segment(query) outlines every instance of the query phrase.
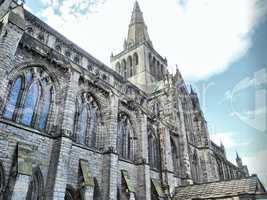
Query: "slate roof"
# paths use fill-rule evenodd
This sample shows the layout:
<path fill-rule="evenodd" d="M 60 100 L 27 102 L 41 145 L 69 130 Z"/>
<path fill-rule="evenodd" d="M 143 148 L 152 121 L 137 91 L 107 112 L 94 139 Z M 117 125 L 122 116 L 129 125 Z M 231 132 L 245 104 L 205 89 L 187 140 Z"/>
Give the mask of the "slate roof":
<path fill-rule="evenodd" d="M 174 198 L 175 200 L 196 199 L 210 199 L 226 197 L 232 197 L 247 194 L 266 193 L 265 189 L 260 182 L 257 176 L 253 175 L 247 178 L 224 181 L 223 181 L 208 183 L 177 187 L 175 193 Z"/>

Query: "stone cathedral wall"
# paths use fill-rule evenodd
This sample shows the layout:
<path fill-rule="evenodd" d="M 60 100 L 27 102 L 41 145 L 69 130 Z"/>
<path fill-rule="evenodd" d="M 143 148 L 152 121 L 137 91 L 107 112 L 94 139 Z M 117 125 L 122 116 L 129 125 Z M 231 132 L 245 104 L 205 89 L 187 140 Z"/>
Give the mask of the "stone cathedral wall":
<path fill-rule="evenodd" d="M 3 187 L 0 194 L 0 200 L 6 187 L 8 198 L 14 195 L 28 195 L 28 185 L 33 191 L 34 179 L 35 175 L 44 181 L 38 186 L 43 188 L 42 194 L 38 194 L 39 199 L 68 199 L 68 195 L 84 195 L 84 199 L 117 199 L 118 195 L 122 195 L 120 199 L 144 199 L 149 200 L 155 194 L 160 198 L 166 194 L 171 195 L 177 186 L 233 178 L 237 175 L 231 175 L 231 170 L 236 173 L 240 170 L 228 161 L 222 147 L 217 146 L 210 141 L 204 118 L 199 107 L 195 108 L 200 117 L 186 111 L 194 110 L 190 95 L 185 86 L 179 91 L 175 84 L 175 77 L 169 74 L 173 82 L 165 80 L 161 82 L 161 88 L 151 94 L 147 94 L 125 79 L 119 74 L 83 50 L 27 11 L 25 11 L 25 28 L 16 13 L 8 16 L 4 29 L 0 29 L 0 103 L 0 160 L 4 170 Z M 4 118 L 3 113 L 8 100 L 14 79 L 19 74 L 34 68 L 37 77 L 53 86 L 54 91 L 50 109 L 44 129 L 40 129 L 36 124 L 41 114 L 34 113 L 34 122 L 27 126 L 21 123 L 22 108 L 17 109 L 10 119 Z M 78 141 L 77 132 L 82 130 L 82 125 L 77 125 L 82 111 L 78 109 L 84 105 L 91 106 L 97 120 L 97 135 L 93 139 L 86 135 L 85 141 L 95 140 L 93 146 Z M 127 135 L 127 139 L 122 148 L 118 148 L 121 139 L 119 134 Z M 223 171 L 218 171 L 217 162 L 223 165 Z M 21 99 L 26 99 L 28 94 L 21 93 Z M 49 78 L 45 79 L 42 74 L 47 74 Z M 26 188 L 19 188 L 22 184 Z M 145 59 L 143 54 L 140 59 Z M 165 66 L 167 62 L 163 60 Z"/>

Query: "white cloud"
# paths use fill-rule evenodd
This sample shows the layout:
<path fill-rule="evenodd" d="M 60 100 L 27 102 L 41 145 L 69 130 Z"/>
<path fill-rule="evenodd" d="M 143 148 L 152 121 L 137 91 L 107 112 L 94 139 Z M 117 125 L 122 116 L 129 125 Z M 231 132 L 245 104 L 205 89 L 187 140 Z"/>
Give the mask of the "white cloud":
<path fill-rule="evenodd" d="M 263 150 L 261 151 L 260 151 L 253 156 L 248 157 L 244 157 L 242 158 L 243 162 L 243 164 L 247 165 L 249 169 L 250 173 L 250 174 L 257 173 L 261 180 L 265 185 L 267 188 L 267 164 L 266 166 L 267 158 L 267 150 Z"/>
<path fill-rule="evenodd" d="M 226 149 L 232 148 L 236 147 L 235 148 L 242 146 L 248 145 L 250 142 L 251 141 L 245 142 L 241 142 L 237 141 L 234 137 L 235 134 L 231 132 L 221 132 L 223 133 L 219 133 L 211 134 L 210 136 L 212 141 L 216 143 L 216 144 L 220 146 L 221 142 L 222 142 Z"/>
<path fill-rule="evenodd" d="M 192 0 L 182 1 L 184 4 L 178 4 L 176 0 L 139 0 L 140 5 L 143 12 L 150 36 L 155 48 L 159 53 L 168 58 L 170 71 L 173 71 L 176 63 L 181 70 L 186 79 L 202 79 L 225 70 L 230 62 L 246 53 L 251 44 L 250 32 L 266 11 L 266 5 L 259 5 L 258 0 L 197 0 L 199 1 Z M 127 35 L 127 29 L 134 0 L 93 0 L 89 1 L 81 0 L 64 0 L 60 5 L 58 0 L 42 0 L 47 7 L 41 15 L 47 18 L 47 22 L 59 31 L 101 60 L 109 65 L 109 57 L 112 51 L 119 52 L 122 48 L 123 40 Z"/>

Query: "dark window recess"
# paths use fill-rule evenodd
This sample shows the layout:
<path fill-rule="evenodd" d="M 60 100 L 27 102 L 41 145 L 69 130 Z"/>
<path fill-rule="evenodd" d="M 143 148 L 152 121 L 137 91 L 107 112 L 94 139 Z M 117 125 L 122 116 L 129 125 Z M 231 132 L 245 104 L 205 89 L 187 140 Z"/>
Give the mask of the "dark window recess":
<path fill-rule="evenodd" d="M 88 67 L 87 67 L 89 71 L 92 71 L 93 69 L 92 65 L 88 65 Z"/>
<path fill-rule="evenodd" d="M 65 55 L 68 57 L 72 56 L 71 55 L 70 51 L 65 51 Z"/>
<path fill-rule="evenodd" d="M 75 63 L 79 63 L 80 62 L 80 58 L 77 56 L 75 56 L 74 61 Z"/>
<path fill-rule="evenodd" d="M 55 46 L 56 51 L 61 52 L 61 46 L 59 44 Z"/>
<path fill-rule="evenodd" d="M 102 76 L 103 80 L 107 80 L 107 77 L 104 73 Z"/>

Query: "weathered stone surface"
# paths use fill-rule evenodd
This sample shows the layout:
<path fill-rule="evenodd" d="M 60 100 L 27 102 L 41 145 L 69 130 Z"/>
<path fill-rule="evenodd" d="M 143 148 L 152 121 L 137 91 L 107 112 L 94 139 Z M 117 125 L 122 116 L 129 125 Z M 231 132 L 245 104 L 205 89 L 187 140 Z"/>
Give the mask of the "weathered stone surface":
<path fill-rule="evenodd" d="M 128 37 L 123 52 L 111 57 L 111 69 L 57 32 L 26 10 L 7 13 L 11 0 L 5 0 L 0 6 L 0 18 L 3 22 L 0 27 L 0 165 L 1 190 L 0 197 L 18 199 L 25 199 L 29 191 L 41 198 L 62 200 L 69 197 L 85 199 L 100 199 L 104 200 L 129 199 L 148 200 L 158 198 L 171 198 L 178 187 L 208 182 L 235 179 L 248 176 L 247 168 L 238 159 L 238 167 L 228 161 L 223 146 L 218 146 L 210 141 L 207 126 L 196 95 L 193 91 L 189 93 L 178 70 L 175 75 L 169 74 L 167 60 L 153 49 L 139 5 L 135 4 Z M 53 87 L 47 118 L 43 129 L 39 124 L 43 116 L 44 100 L 41 90 L 29 126 L 22 122 L 27 91 L 31 77 L 27 76 L 27 71 L 33 71 L 33 79 L 46 87 Z M 11 117 L 4 116 L 10 96 L 10 91 L 17 77 L 23 77 L 23 86 Z M 82 109 L 84 105 L 93 107 L 86 108 L 88 118 L 81 124 Z M 153 155 L 158 158 L 159 167 L 155 168 L 149 163 Z M 148 128 L 153 129 L 156 141 L 151 141 L 148 135 Z M 83 128 L 82 124 L 86 125 L 85 140 L 80 139 Z M 152 151 L 150 145 L 157 145 L 159 152 Z M 39 168 L 40 174 L 34 177 L 33 170 Z M 21 148 L 20 144 L 25 144 L 31 148 Z M 86 162 L 81 166 L 81 160 Z M 127 173 L 122 176 L 122 170 Z M 43 194 L 36 194 L 41 190 Z M 5 20 L 3 13 L 7 14 Z"/>

